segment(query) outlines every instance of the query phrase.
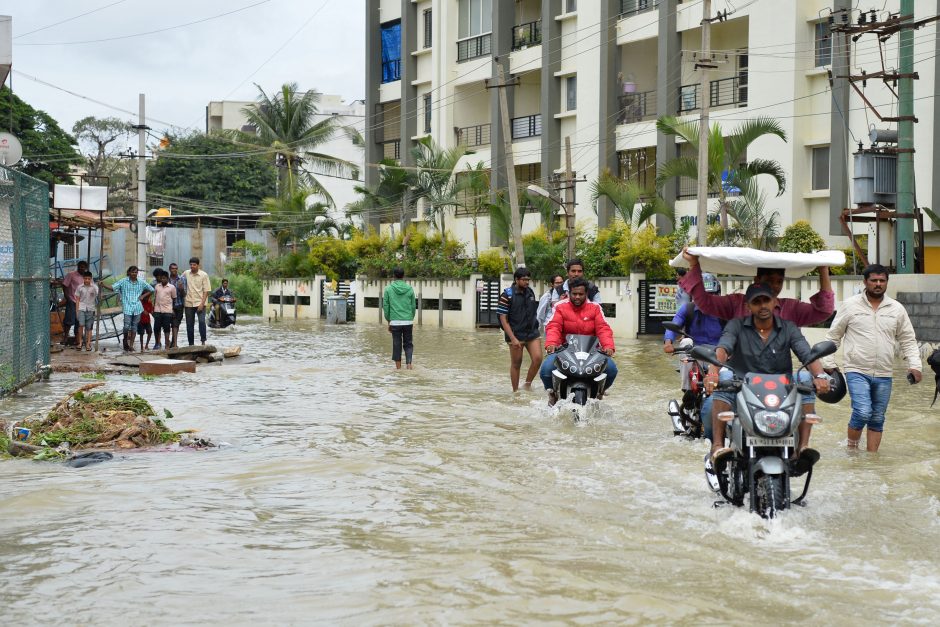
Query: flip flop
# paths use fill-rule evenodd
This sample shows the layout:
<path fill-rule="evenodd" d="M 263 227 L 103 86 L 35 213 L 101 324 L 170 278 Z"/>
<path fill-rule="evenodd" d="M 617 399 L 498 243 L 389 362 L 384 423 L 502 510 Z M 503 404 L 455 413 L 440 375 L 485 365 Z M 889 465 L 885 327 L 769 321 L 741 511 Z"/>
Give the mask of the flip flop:
<path fill-rule="evenodd" d="M 806 447 L 799 452 L 797 457 L 790 462 L 791 470 L 791 476 L 796 477 L 800 476 L 811 470 L 815 463 L 817 463 L 821 457 L 819 452 L 814 449 Z"/>

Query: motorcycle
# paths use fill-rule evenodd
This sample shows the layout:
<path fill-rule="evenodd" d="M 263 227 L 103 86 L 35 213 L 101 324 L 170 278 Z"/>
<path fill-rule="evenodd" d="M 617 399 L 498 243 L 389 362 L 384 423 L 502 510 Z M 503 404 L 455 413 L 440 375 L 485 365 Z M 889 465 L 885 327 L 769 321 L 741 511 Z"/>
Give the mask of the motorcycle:
<path fill-rule="evenodd" d="M 552 372 L 552 386 L 557 399 L 565 399 L 572 395 L 575 405 L 584 406 L 588 400 L 602 397 L 606 382 L 607 356 L 601 351 L 598 340 L 595 336 L 570 334 L 566 336 L 566 341 L 555 354 L 555 367 Z"/>
<path fill-rule="evenodd" d="M 692 338 L 685 335 L 683 328 L 673 322 L 664 322 L 663 327 L 678 334 L 683 337 L 674 348 L 673 354 L 679 358 L 683 393 L 681 402 L 673 398 L 668 402 L 667 411 L 672 423 L 674 436 L 683 436 L 689 439 L 694 440 L 704 437 L 704 428 L 702 420 L 701 411 L 705 396 L 704 387 L 704 376 L 707 366 L 690 355 L 694 344 Z"/>
<path fill-rule="evenodd" d="M 224 297 L 211 307 L 208 322 L 209 327 L 215 329 L 225 328 L 236 323 L 236 312 L 234 300 Z"/>
<path fill-rule="evenodd" d="M 799 424 L 804 420 L 813 425 L 821 421 L 818 415 L 802 413 L 802 396 L 813 392 L 811 387 L 796 383 L 799 372 L 795 375 L 734 372 L 732 380 L 719 383 L 718 390 L 736 393 L 736 408 L 718 414 L 719 419 L 729 424 L 726 436 L 733 453 L 718 462 L 712 470 L 717 478 L 718 492 L 728 502 L 736 506 L 744 506 L 745 496 L 749 494 L 749 509 L 764 518 L 774 518 L 778 512 L 789 508 L 791 504 L 802 505 L 810 486 L 813 467 L 819 457 L 807 454 L 791 461 L 789 454 L 797 445 Z M 700 346 L 692 348 L 692 357 L 720 367 L 728 367 L 717 360 L 714 350 Z M 807 364 L 838 350 L 832 341 L 824 341 L 813 346 Z M 791 501 L 790 478 L 806 472 L 805 484 L 799 497 Z"/>

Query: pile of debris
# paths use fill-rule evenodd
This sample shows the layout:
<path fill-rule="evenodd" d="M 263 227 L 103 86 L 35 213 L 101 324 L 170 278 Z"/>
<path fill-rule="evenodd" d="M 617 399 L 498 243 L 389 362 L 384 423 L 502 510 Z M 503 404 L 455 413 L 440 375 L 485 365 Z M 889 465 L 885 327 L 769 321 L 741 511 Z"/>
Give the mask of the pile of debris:
<path fill-rule="evenodd" d="M 95 382 L 84 386 L 64 398 L 45 416 L 32 416 L 11 425 L 4 432 L 9 431 L 9 440 L 6 447 L 8 454 L 16 456 L 26 456 L 42 460 L 54 459 L 67 460 L 79 456 L 74 451 L 100 451 L 110 449 L 135 449 L 177 443 L 193 430 L 173 431 L 159 418 L 151 405 L 140 396 L 101 391 L 89 392 L 105 383 Z M 204 446 L 204 441 L 194 442 L 188 439 L 184 444 Z M 164 418 L 171 418 L 172 414 L 164 409 Z"/>

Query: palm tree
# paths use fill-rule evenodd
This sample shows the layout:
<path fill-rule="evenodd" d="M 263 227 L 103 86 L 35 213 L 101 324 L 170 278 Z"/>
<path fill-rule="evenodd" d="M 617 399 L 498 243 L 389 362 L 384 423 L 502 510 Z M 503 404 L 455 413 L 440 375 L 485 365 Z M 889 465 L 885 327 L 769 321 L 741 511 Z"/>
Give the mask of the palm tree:
<path fill-rule="evenodd" d="M 411 191 L 414 186 L 415 176 L 413 172 L 400 167 L 396 161 L 390 159 L 386 159 L 379 163 L 379 183 L 372 188 L 364 186 L 355 186 L 354 191 L 361 195 L 360 199 L 346 206 L 347 215 L 370 213 L 375 213 L 385 217 L 398 213 L 401 232 L 405 233 L 413 202 Z"/>
<path fill-rule="evenodd" d="M 489 212 L 489 204 L 490 175 L 489 170 L 485 168 L 483 162 L 479 162 L 473 166 L 468 165 L 466 170 L 458 175 L 456 181 L 456 192 L 460 200 L 460 204 L 470 217 L 473 230 L 474 251 L 475 259 L 479 259 L 478 222 L 480 217 Z"/>
<path fill-rule="evenodd" d="M 239 142 L 267 148 L 273 153 L 279 172 L 278 194 L 290 196 L 299 185 L 319 189 L 329 205 L 333 207 L 333 201 L 315 177 L 317 173 L 342 177 L 359 178 L 356 164 L 316 151 L 338 132 L 344 132 L 356 143 L 361 144 L 361 138 L 355 130 L 341 125 L 336 117 L 330 116 L 318 122 L 314 121 L 320 96 L 314 89 L 300 94 L 297 83 L 286 83 L 271 97 L 258 84 L 259 95 L 257 101 L 242 110 L 251 126 L 257 130 L 253 133 L 237 130 L 222 131 L 225 135 Z"/>
<path fill-rule="evenodd" d="M 423 198 L 426 203 L 426 216 L 429 223 L 434 224 L 442 235 L 445 233 L 445 218 L 446 210 L 459 205 L 455 172 L 460 159 L 468 153 L 466 147 L 462 144 L 450 149 L 445 149 L 436 145 L 431 138 L 427 137 L 418 141 L 412 152 L 416 168 L 414 190 L 417 198 Z M 439 219 L 439 224 L 434 222 Z"/>
<path fill-rule="evenodd" d="M 726 245 L 742 245 L 761 250 L 774 250 L 779 237 L 780 215 L 778 211 L 774 211 L 768 215 L 765 208 L 767 196 L 765 192 L 752 181 L 745 181 L 743 185 L 741 195 L 730 202 L 727 207 L 727 215 L 735 222 L 732 228 L 723 228 L 719 242 L 709 242 L 713 244 L 722 242 Z"/>
<path fill-rule="evenodd" d="M 707 188 L 710 194 L 718 195 L 722 227 L 727 228 L 728 193 L 738 189 L 744 189 L 746 182 L 759 175 L 770 175 L 776 183 L 778 197 L 786 190 L 786 179 L 783 168 L 777 161 L 770 159 L 755 159 L 745 162 L 748 147 L 756 140 L 766 135 L 775 135 L 787 142 L 786 132 L 776 120 L 766 117 L 760 117 L 743 123 L 733 136 L 725 138 L 719 124 L 712 125 L 708 141 L 709 155 Z M 697 122 L 686 121 L 674 116 L 665 116 L 657 120 L 657 129 L 661 133 L 683 139 L 689 146 L 697 151 L 699 144 L 699 127 Z M 658 172 L 656 184 L 660 190 L 668 180 L 679 177 L 685 177 L 698 180 L 698 161 L 696 157 L 684 157 L 680 156 L 665 162 Z"/>
<path fill-rule="evenodd" d="M 279 253 L 288 241 L 292 242 L 294 253 L 298 250 L 299 242 L 305 239 L 313 230 L 317 217 L 326 216 L 329 207 L 327 203 L 320 201 L 309 203 L 308 199 L 318 194 L 309 188 L 299 188 L 288 194 L 274 198 L 270 197 L 266 198 L 262 201 L 262 206 L 269 214 L 260 221 L 261 228 L 271 228 L 279 245 Z"/>
<path fill-rule="evenodd" d="M 614 206 L 617 216 L 634 231 L 657 215 L 665 216 L 673 225 L 675 221 L 675 212 L 665 204 L 658 195 L 653 198 L 643 202 L 644 191 L 635 181 L 622 179 L 613 175 L 609 169 L 604 169 L 591 186 L 591 197 L 595 212 L 597 212 L 597 203 L 600 198 L 607 198 Z"/>

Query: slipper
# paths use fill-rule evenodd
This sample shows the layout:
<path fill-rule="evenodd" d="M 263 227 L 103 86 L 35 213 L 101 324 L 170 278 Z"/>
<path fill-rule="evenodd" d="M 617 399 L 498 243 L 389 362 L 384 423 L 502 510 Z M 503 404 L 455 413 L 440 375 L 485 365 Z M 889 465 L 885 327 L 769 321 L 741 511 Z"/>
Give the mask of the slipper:
<path fill-rule="evenodd" d="M 814 449 L 808 447 L 801 450 L 796 458 L 790 461 L 791 472 L 791 476 L 796 477 L 800 476 L 811 470 L 815 463 L 819 461 L 820 457 L 820 453 Z"/>
<path fill-rule="evenodd" d="M 717 469 L 719 465 L 725 458 L 733 453 L 733 449 L 728 447 L 724 447 L 714 451 L 711 455 L 711 460 L 713 468 Z"/>

